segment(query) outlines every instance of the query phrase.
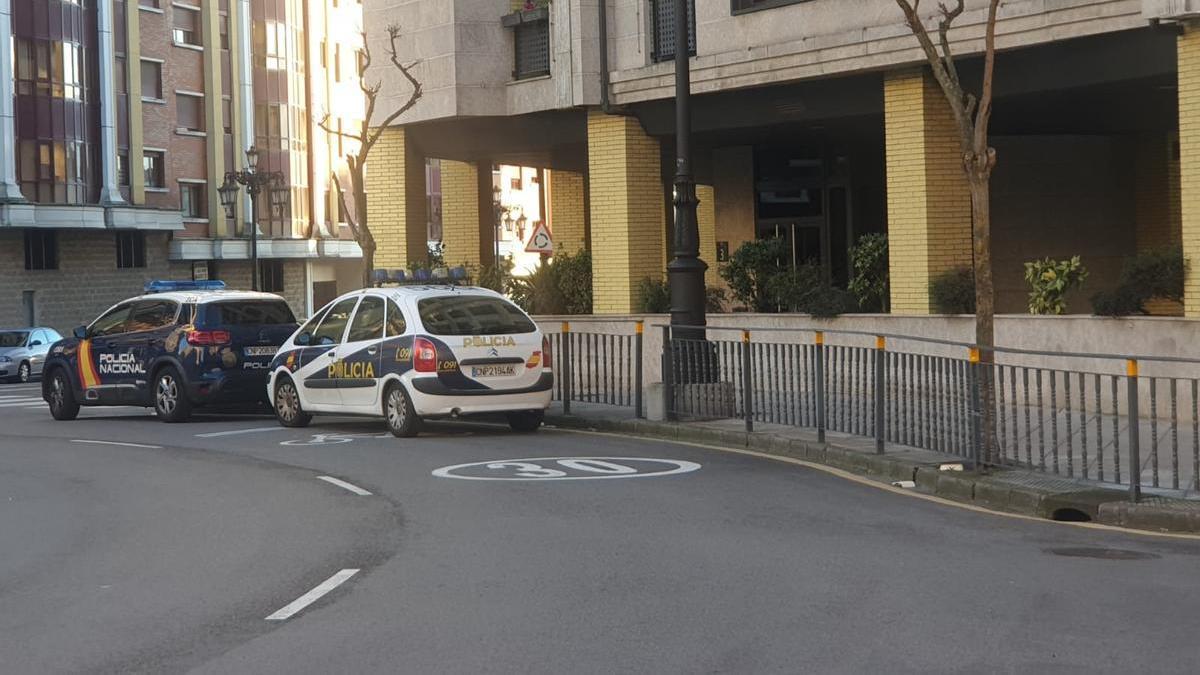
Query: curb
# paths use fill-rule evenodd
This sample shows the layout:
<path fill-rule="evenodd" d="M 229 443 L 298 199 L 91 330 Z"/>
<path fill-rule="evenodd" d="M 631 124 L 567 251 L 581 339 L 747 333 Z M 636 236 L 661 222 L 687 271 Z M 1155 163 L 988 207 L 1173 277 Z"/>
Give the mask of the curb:
<path fill-rule="evenodd" d="M 569 429 L 615 432 L 665 440 L 673 440 L 754 450 L 761 453 L 799 459 L 840 469 L 883 483 L 913 481 L 917 492 L 996 511 L 1054 520 L 1089 521 L 1136 530 L 1181 533 L 1200 533 L 1200 509 L 1178 500 L 1152 498 L 1137 504 L 1129 503 L 1126 492 L 1113 489 L 1080 487 L 1064 491 L 1018 484 L 1011 479 L 1024 473 L 1002 470 L 985 473 L 970 471 L 941 471 L 938 463 L 917 462 L 890 455 L 878 455 L 857 449 L 849 442 L 818 442 L 815 438 L 798 438 L 768 433 L 712 429 L 684 424 L 636 419 L 621 420 L 588 418 L 574 415 L 548 414 L 545 423 Z"/>

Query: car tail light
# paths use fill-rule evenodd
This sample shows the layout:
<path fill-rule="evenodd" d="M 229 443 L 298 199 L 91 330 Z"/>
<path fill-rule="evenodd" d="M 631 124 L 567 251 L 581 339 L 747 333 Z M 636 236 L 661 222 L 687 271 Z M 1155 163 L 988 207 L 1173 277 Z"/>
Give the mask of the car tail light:
<path fill-rule="evenodd" d="M 229 344 L 231 341 L 231 335 L 229 331 L 219 330 L 193 330 L 186 333 L 186 339 L 189 344 L 196 346 L 216 346 Z"/>
<path fill-rule="evenodd" d="M 542 345 L 542 364 L 544 368 L 549 368 L 552 366 L 551 347 L 551 343 L 548 336 L 543 336 Z"/>
<path fill-rule="evenodd" d="M 424 338 L 416 338 L 414 341 L 414 368 L 417 372 L 428 373 L 437 373 L 437 358 L 436 349 L 434 345 L 431 341 Z"/>

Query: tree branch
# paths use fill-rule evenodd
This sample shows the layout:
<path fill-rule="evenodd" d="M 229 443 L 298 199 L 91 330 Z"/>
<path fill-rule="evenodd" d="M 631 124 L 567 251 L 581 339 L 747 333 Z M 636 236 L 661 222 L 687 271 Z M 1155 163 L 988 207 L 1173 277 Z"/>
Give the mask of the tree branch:
<path fill-rule="evenodd" d="M 319 122 L 318 120 L 318 127 L 329 134 L 351 139 L 361 143 L 365 140 L 362 136 L 343 130 L 338 130 L 333 128 L 328 124 L 330 117 L 327 112 Z"/>
<path fill-rule="evenodd" d="M 934 77 L 939 84 L 950 106 L 961 133 L 960 142 L 965 153 L 973 146 L 972 132 L 974 124 L 970 116 L 966 114 L 966 98 L 956 75 L 952 76 L 947 69 L 947 61 L 953 68 L 953 59 L 951 55 L 944 59 L 938 52 L 923 22 L 916 11 L 920 0 L 915 0 L 911 3 L 907 0 L 895 0 L 905 16 L 906 22 L 914 34 L 925 55 Z M 947 19 L 955 10 L 951 10 L 943 15 L 943 21 L 939 25 L 939 32 L 943 27 L 948 32 L 950 24 Z"/>
<path fill-rule="evenodd" d="M 396 110 L 382 120 L 381 124 L 375 125 L 376 131 L 370 134 L 364 144 L 368 149 L 374 145 L 387 127 L 399 117 L 414 107 L 423 95 L 423 85 L 413 74 L 412 69 L 421 62 L 415 61 L 406 65 L 400 60 L 397 42 L 401 33 L 400 26 L 393 24 L 387 27 L 389 38 L 388 56 L 391 62 L 409 82 L 412 88 L 408 100 Z M 370 105 L 371 111 L 373 112 L 374 106 Z"/>
<path fill-rule="evenodd" d="M 985 41 L 985 60 L 982 86 L 978 110 L 975 117 L 974 140 L 974 145 L 977 161 L 986 161 L 989 170 L 995 163 L 995 151 L 988 147 L 988 138 L 991 112 L 992 108 L 995 55 L 995 29 L 999 0 L 990 0 Z"/>
<path fill-rule="evenodd" d="M 943 55 L 943 63 L 949 76 L 958 85 L 959 79 L 948 37 L 949 30 L 952 24 L 964 11 L 964 0 L 957 0 L 956 6 L 952 9 L 948 9 L 946 5 L 939 3 L 939 9 L 941 16 L 938 27 L 939 38 Z"/>

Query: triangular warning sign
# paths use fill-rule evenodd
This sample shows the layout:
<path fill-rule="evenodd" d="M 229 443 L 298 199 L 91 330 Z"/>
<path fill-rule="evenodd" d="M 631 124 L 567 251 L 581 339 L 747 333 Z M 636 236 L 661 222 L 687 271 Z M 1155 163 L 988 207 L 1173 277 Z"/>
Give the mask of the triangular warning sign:
<path fill-rule="evenodd" d="M 526 252 L 535 253 L 544 253 L 553 254 L 553 243 L 550 231 L 544 223 L 538 223 L 533 231 L 525 249 Z"/>

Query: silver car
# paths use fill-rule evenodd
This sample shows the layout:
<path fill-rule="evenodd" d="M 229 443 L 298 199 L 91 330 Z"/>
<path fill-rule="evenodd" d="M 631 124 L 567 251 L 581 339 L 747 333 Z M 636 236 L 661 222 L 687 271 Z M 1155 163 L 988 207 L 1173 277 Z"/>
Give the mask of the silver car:
<path fill-rule="evenodd" d="M 27 382 L 33 377 L 41 374 L 46 357 L 51 345 L 62 339 L 61 335 L 50 327 L 33 327 L 10 330 L 0 330 L 0 381 L 17 382 Z"/>

